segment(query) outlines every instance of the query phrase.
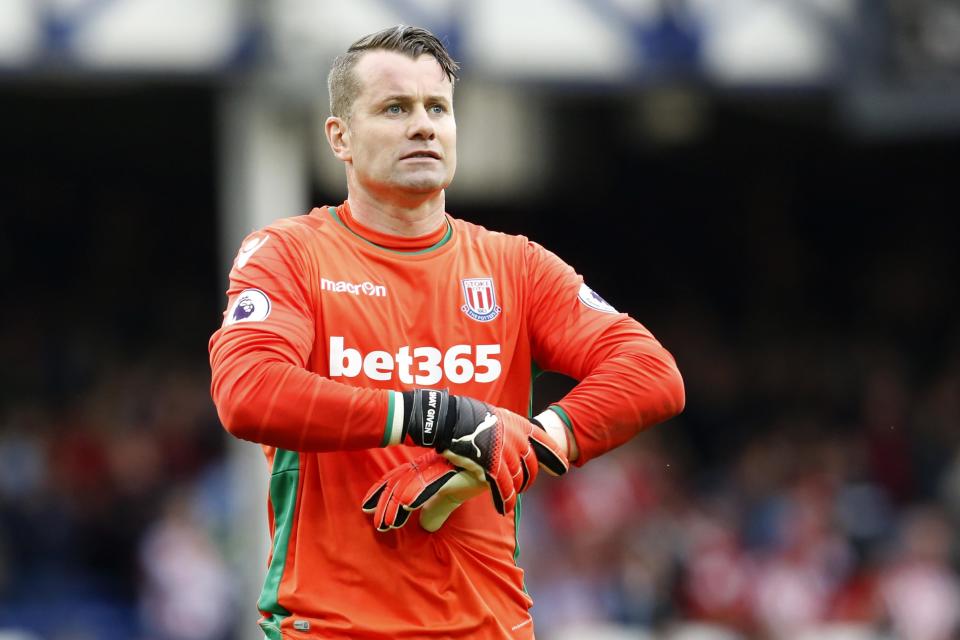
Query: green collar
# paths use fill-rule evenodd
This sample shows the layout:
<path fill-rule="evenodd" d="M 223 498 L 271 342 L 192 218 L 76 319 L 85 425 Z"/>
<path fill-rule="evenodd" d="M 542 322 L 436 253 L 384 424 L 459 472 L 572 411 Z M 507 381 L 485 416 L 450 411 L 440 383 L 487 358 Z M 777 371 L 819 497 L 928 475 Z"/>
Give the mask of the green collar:
<path fill-rule="evenodd" d="M 330 206 L 328 210 L 332 217 L 342 226 L 355 236 L 370 245 L 389 252 L 404 255 L 419 255 L 433 251 L 441 247 L 447 243 L 452 236 L 452 224 L 446 219 L 447 229 L 443 237 L 434 244 L 425 248 L 413 251 L 406 251 L 394 249 L 380 245 L 369 240 L 356 232 L 348 226 L 345 223 L 340 217 L 335 207 Z"/>

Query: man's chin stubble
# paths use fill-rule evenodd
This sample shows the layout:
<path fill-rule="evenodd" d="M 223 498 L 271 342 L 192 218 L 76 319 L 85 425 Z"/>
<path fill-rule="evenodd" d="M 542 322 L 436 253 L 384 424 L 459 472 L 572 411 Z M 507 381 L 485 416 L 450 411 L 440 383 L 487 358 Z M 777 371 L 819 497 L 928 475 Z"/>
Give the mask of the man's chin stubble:
<path fill-rule="evenodd" d="M 419 193 L 424 194 L 442 190 L 447 185 L 444 181 L 433 178 L 424 178 L 420 179 L 414 178 L 412 179 L 402 180 L 397 183 L 397 186 L 406 191 L 413 193 Z"/>

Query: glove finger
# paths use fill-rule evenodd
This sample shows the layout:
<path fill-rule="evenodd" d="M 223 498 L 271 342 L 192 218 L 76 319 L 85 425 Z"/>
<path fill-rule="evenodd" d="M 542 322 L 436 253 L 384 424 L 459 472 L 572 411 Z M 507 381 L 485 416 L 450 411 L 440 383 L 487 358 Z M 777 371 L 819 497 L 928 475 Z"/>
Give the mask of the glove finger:
<path fill-rule="evenodd" d="M 409 465 L 402 465 L 391 470 L 384 475 L 377 484 L 372 485 L 370 489 L 364 498 L 361 507 L 364 512 L 371 513 L 375 510 L 383 491 L 388 487 L 396 485 L 397 478 L 401 476 L 409 470 Z"/>
<path fill-rule="evenodd" d="M 388 483 L 384 480 L 377 484 L 368 492 L 363 501 L 361 507 L 362 511 L 366 513 L 374 513 L 377 508 L 380 498 L 386 488 Z"/>
<path fill-rule="evenodd" d="M 399 512 L 403 510 L 398 498 L 398 486 L 402 486 L 406 478 L 416 475 L 416 468 L 406 468 L 403 473 L 397 474 L 398 477 L 388 484 L 387 488 L 380 496 L 374 517 L 374 523 L 376 524 L 377 530 L 383 532 L 396 527 Z"/>
<path fill-rule="evenodd" d="M 403 527 L 406 523 L 412 511 L 404 507 L 399 509 L 395 519 L 391 527 L 397 529 Z"/>
<path fill-rule="evenodd" d="M 490 483 L 494 501 L 494 505 L 500 514 L 505 514 L 510 512 L 514 507 L 516 500 L 516 486 L 519 482 L 520 472 L 518 467 L 514 473 L 501 461 L 495 476 L 488 475 L 488 483 Z"/>
<path fill-rule="evenodd" d="M 393 493 L 392 486 L 389 490 L 382 493 L 378 502 L 374 518 L 374 522 L 378 531 L 383 532 L 389 530 L 390 526 L 388 519 L 388 512 L 392 498 Z"/>
<path fill-rule="evenodd" d="M 397 526 L 398 514 L 405 511 L 401 506 L 396 491 L 393 491 L 386 503 L 384 511 L 383 523 L 389 528 L 396 528 Z"/>
<path fill-rule="evenodd" d="M 376 529 L 379 532 L 385 532 L 389 530 L 389 526 L 385 518 L 385 510 L 378 509 L 378 513 L 379 517 L 375 517 Z"/>
<path fill-rule="evenodd" d="M 532 482 L 535 476 L 535 471 L 533 475 L 531 472 L 531 468 L 536 470 L 538 468 L 535 462 L 532 467 L 528 466 L 527 456 L 525 456 L 520 461 L 521 465 L 522 479 L 519 487 L 517 490 L 518 494 L 524 492 Z"/>
<path fill-rule="evenodd" d="M 503 516 L 506 512 L 504 501 L 500 488 L 495 479 L 488 472 L 486 475 L 487 481 L 490 487 L 492 497 L 496 511 Z"/>
<path fill-rule="evenodd" d="M 539 429 L 533 429 L 529 437 L 530 443 L 533 450 L 540 465 L 542 465 L 547 472 L 554 476 L 559 476 L 565 474 L 569 468 L 569 462 L 567 458 L 556 443 L 543 431 Z"/>
<path fill-rule="evenodd" d="M 408 508 L 412 510 L 420 508 L 425 502 L 431 498 L 449 482 L 458 475 L 458 471 L 454 468 L 447 465 L 447 470 L 441 475 L 427 484 L 423 486 L 408 500 L 406 494 L 402 496 L 403 502 Z"/>

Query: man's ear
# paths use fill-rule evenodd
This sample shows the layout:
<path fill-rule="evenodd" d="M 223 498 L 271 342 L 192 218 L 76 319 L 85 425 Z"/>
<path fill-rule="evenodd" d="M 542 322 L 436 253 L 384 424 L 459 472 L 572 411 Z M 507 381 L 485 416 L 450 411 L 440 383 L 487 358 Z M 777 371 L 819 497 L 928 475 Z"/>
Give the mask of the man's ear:
<path fill-rule="evenodd" d="M 329 144 L 335 156 L 340 160 L 346 162 L 352 160 L 352 153 L 350 147 L 349 127 L 343 119 L 335 116 L 329 116 L 325 122 L 325 133 Z"/>

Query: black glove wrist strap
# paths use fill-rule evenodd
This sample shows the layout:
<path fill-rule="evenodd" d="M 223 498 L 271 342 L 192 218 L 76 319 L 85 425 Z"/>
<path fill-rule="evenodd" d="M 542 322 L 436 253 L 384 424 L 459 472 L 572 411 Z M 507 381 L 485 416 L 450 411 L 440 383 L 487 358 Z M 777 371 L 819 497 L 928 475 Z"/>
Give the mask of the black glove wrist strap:
<path fill-rule="evenodd" d="M 443 451 L 449 446 L 453 424 L 456 418 L 456 398 L 444 390 L 424 389 L 416 389 L 412 391 L 403 392 L 404 402 L 404 432 L 402 442 L 409 436 L 413 443 L 419 446 L 434 448 L 438 451 Z"/>

